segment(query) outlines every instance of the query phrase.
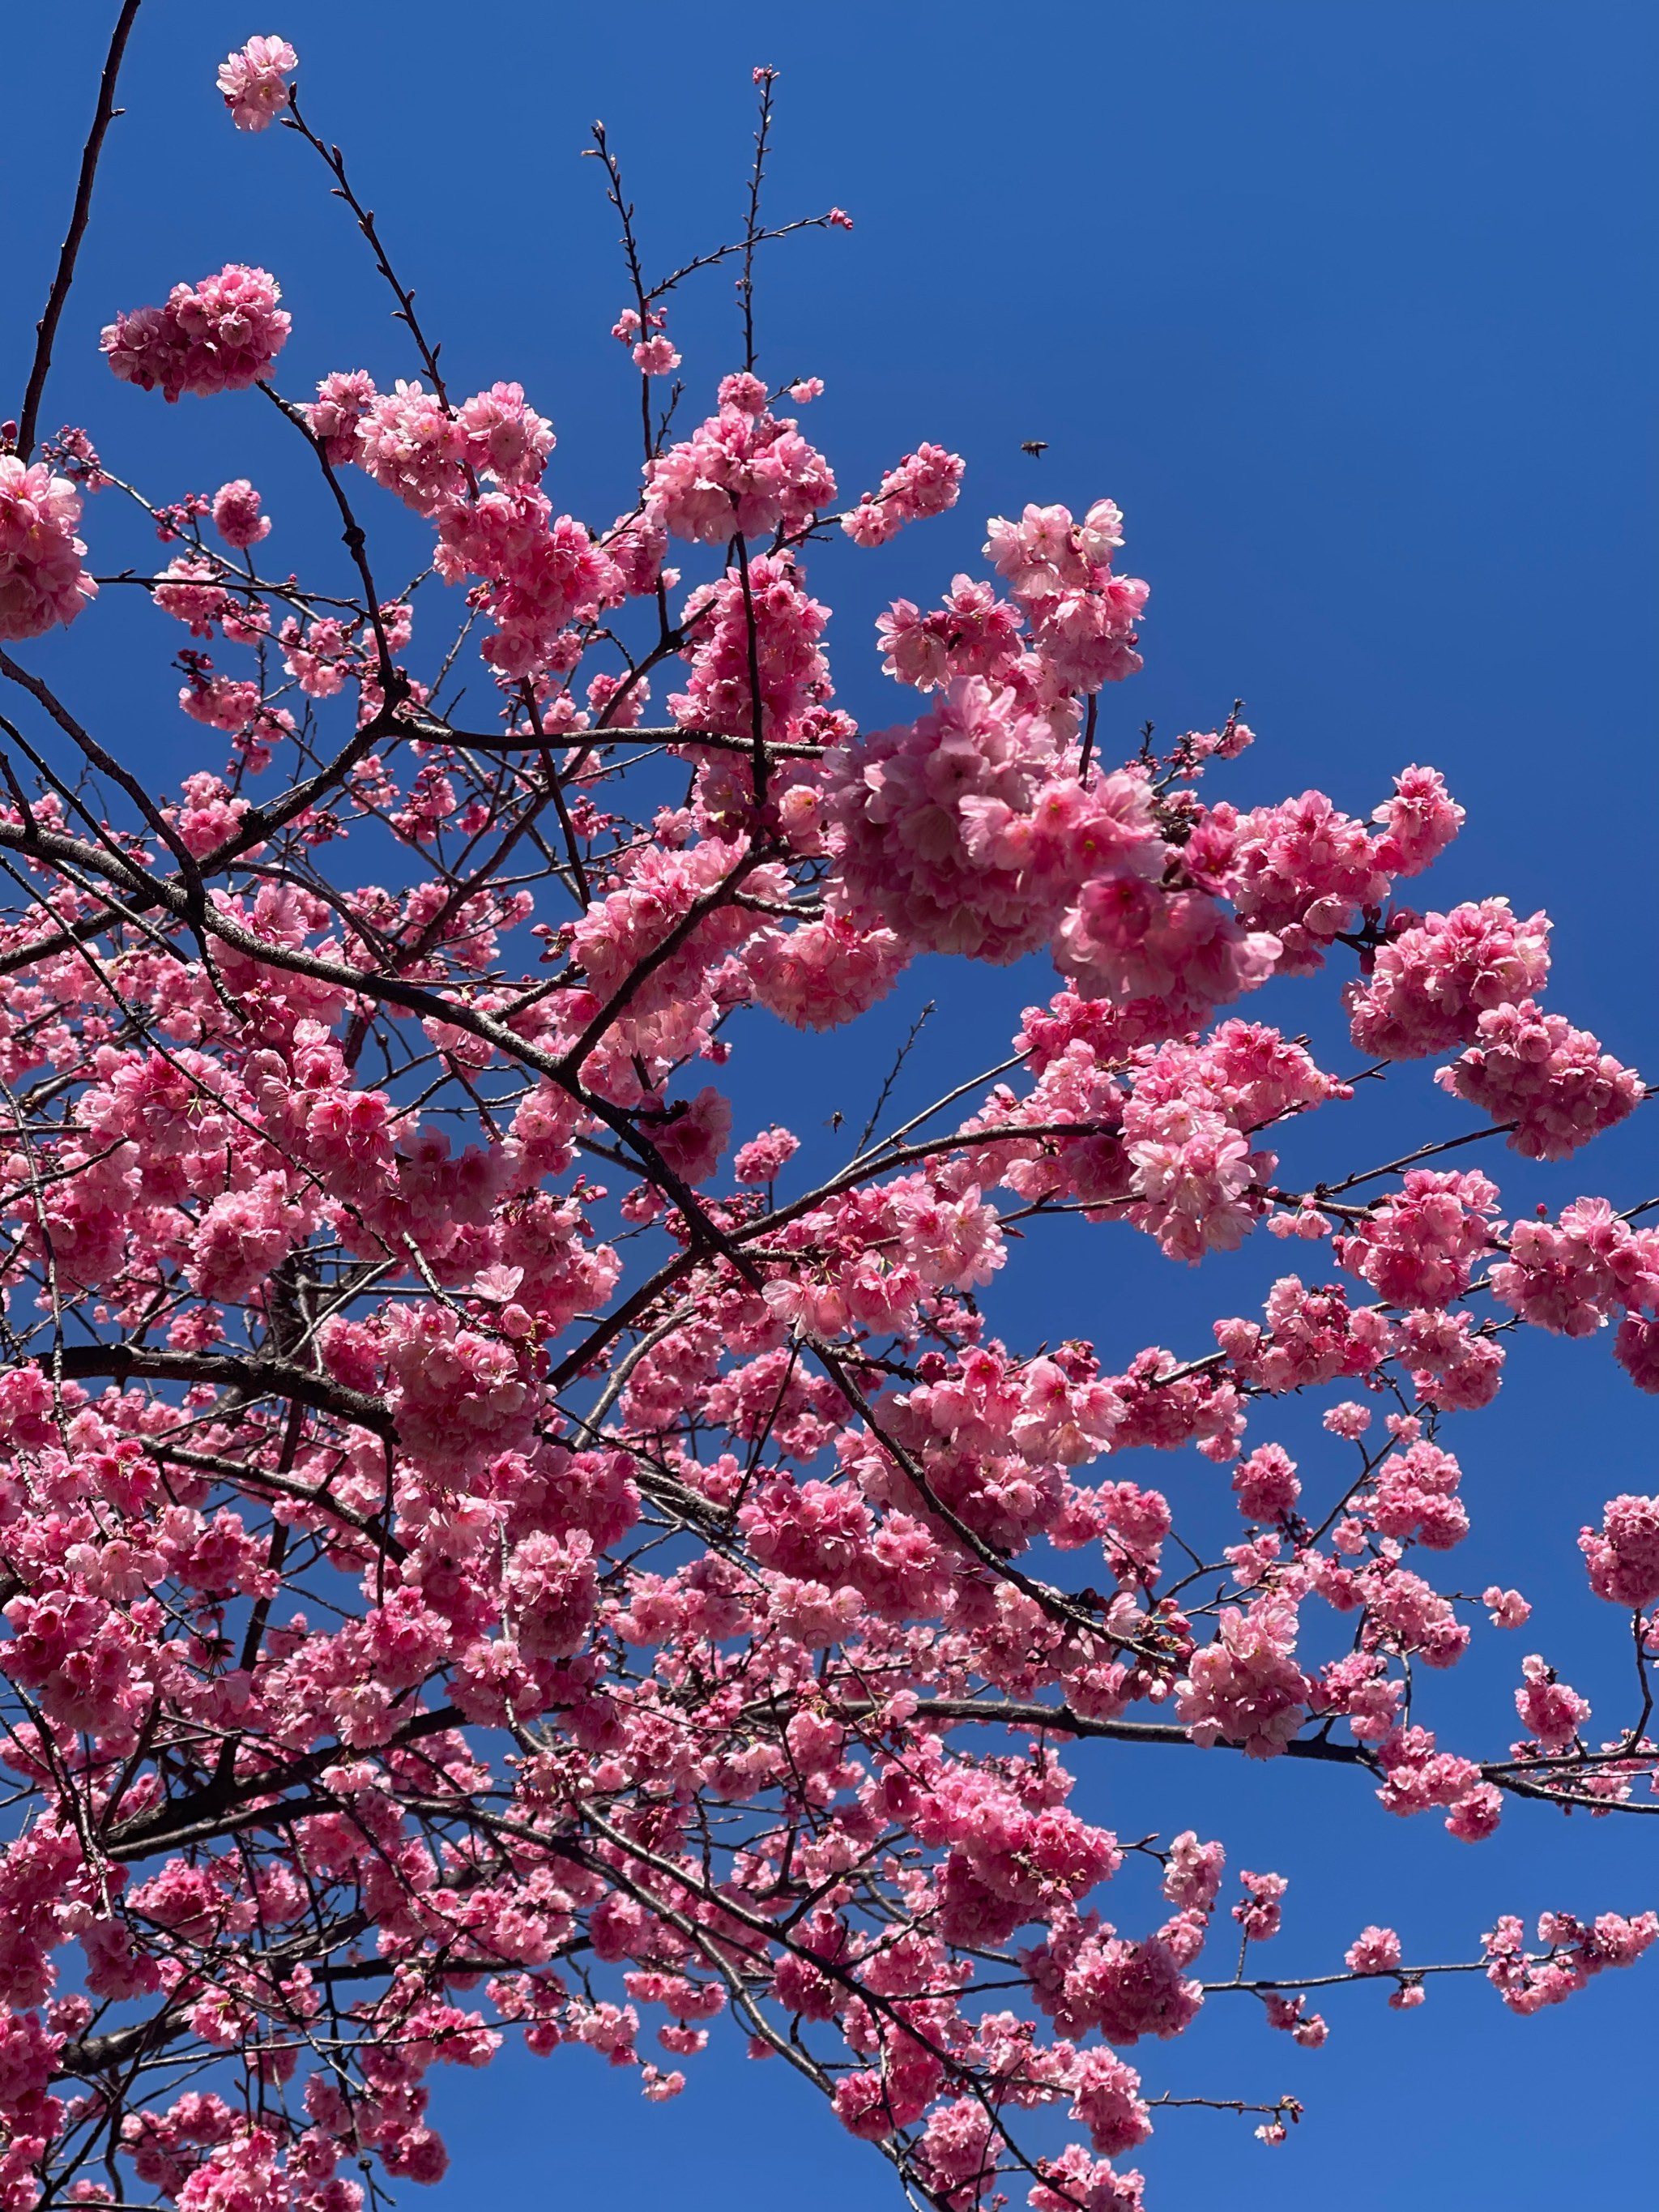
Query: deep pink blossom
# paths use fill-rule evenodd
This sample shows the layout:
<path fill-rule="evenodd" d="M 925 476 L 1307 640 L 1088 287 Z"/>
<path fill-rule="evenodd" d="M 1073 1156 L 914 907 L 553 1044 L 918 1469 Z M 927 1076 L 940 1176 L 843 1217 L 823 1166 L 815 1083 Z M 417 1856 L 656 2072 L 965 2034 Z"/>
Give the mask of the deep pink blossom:
<path fill-rule="evenodd" d="M 670 696 L 669 709 L 688 730 L 701 729 L 752 739 L 757 725 L 763 737 L 787 741 L 799 738 L 802 715 L 830 696 L 827 663 L 819 644 L 829 611 L 805 593 L 792 562 L 763 556 L 750 562 L 746 573 L 729 573 L 720 582 L 693 594 L 686 605 L 685 624 L 693 640 L 686 650 L 692 672 L 684 691 Z M 759 671 L 758 714 L 751 687 L 751 668 Z"/>
<path fill-rule="evenodd" d="M 1067 689 L 1097 691 L 1104 682 L 1121 680 L 1142 666 L 1135 628 L 1150 592 L 1145 581 L 1114 575 L 1110 562 L 1122 542 L 1122 514 L 1111 500 L 1097 501 L 1079 523 L 1064 506 L 1027 506 L 1018 523 L 993 517 L 985 550 L 1030 619 L 1036 651 L 1047 669 Z"/>
<path fill-rule="evenodd" d="M 1217 1638 L 1194 1656 L 1188 1680 L 1178 1688 L 1176 1710 L 1196 1741 L 1207 1747 L 1224 1741 L 1239 1745 L 1253 1758 L 1277 1756 L 1304 1721 L 1311 1686 L 1293 1658 L 1297 1624 L 1293 1607 L 1266 1600 L 1243 1612 L 1231 1607 L 1222 1613 Z"/>
<path fill-rule="evenodd" d="M 1016 958 L 1049 935 L 1078 884 L 1104 872 L 1131 880 L 1162 869 L 1162 849 L 1141 782 L 1124 774 L 1080 786 L 1046 720 L 1020 710 L 1012 692 L 997 693 L 979 679 L 964 679 L 914 726 L 867 736 L 839 764 L 831 801 L 846 840 L 835 896 L 851 920 L 888 926 L 908 944 L 1002 961 Z"/>
<path fill-rule="evenodd" d="M 1578 1540 L 1589 1568 L 1591 1586 L 1597 1595 L 1620 1605 L 1639 1609 L 1659 1599 L 1659 1499 L 1625 1493 L 1607 1502 L 1601 1531 L 1584 1528 Z"/>
<path fill-rule="evenodd" d="M 1357 1974 L 1386 1973 L 1398 1967 L 1401 1962 L 1402 1950 L 1400 1937 L 1392 1928 L 1368 1925 L 1345 1954 L 1346 1964 Z"/>
<path fill-rule="evenodd" d="M 211 513 L 215 528 L 226 543 L 237 550 L 245 550 L 262 541 L 270 532 L 270 520 L 260 512 L 260 495 L 246 478 L 238 478 L 222 484 L 214 496 Z"/>
<path fill-rule="evenodd" d="M 1293 1511 L 1302 1488 L 1296 1474 L 1296 1463 L 1276 1443 L 1260 1446 L 1239 1463 L 1231 1485 L 1238 1498 L 1240 1510 L 1248 1518 L 1266 1522 L 1280 1521 Z"/>
<path fill-rule="evenodd" d="M 1494 1626 L 1507 1628 L 1516 1628 L 1524 1625 L 1531 1614 L 1531 1606 L 1517 1589 L 1505 1590 L 1495 1583 L 1482 1592 L 1482 1602 L 1489 1607 Z"/>
<path fill-rule="evenodd" d="M 70 623 L 98 591 L 94 577 L 80 565 L 88 548 L 76 533 L 82 504 L 73 485 L 40 462 L 27 466 L 14 454 L 0 454 L 0 639 L 16 640 L 37 636 L 52 626 Z"/>
<path fill-rule="evenodd" d="M 368 393 L 356 422 L 356 439 L 349 453 L 374 479 L 420 514 L 431 516 L 447 500 L 459 498 L 465 487 L 464 465 L 469 445 L 466 429 L 435 394 L 428 392 L 419 382 L 399 380 L 390 393 Z M 355 390 L 335 396 L 319 388 L 319 407 L 330 410 L 322 422 L 313 410 L 313 426 L 319 436 L 344 441 L 345 422 L 335 424 L 343 405 L 355 409 L 359 396 Z"/>
<path fill-rule="evenodd" d="M 515 382 L 500 382 L 466 400 L 458 410 L 459 422 L 465 439 L 467 460 L 479 475 L 490 477 L 503 485 L 537 483 L 556 441 L 550 422 L 526 405 L 523 387 Z"/>
<path fill-rule="evenodd" d="M 1548 1751 L 1559 1751 L 1571 1744 L 1591 1710 L 1589 1702 L 1557 1678 L 1541 1657 L 1532 1654 L 1522 1662 L 1523 1685 L 1515 1694 L 1516 1707 L 1524 1727 Z"/>
<path fill-rule="evenodd" d="M 746 537 L 802 526 L 834 501 L 836 483 L 826 461 L 799 434 L 792 420 L 775 417 L 765 409 L 764 392 L 755 379 L 737 376 L 722 382 L 719 412 L 704 422 L 690 439 L 676 444 L 647 470 L 646 501 L 672 536 L 721 545 L 736 534 Z"/>
<path fill-rule="evenodd" d="M 1249 1942 L 1267 1941 L 1279 1933 L 1281 1926 L 1281 1901 L 1288 1887 L 1287 1878 L 1273 1873 L 1261 1874 L 1242 1871 L 1238 1879 L 1246 1893 L 1245 1900 L 1233 1907 L 1233 1916 Z"/>
<path fill-rule="evenodd" d="M 1349 1236 L 1334 1240 L 1341 1263 L 1368 1283 L 1386 1303 L 1406 1307 L 1442 1307 L 1468 1289 L 1477 1258 L 1488 1248 L 1492 1234 L 1491 1220 L 1498 1196 L 1497 1187 L 1480 1172 L 1415 1169 L 1407 1171 L 1400 1193 L 1382 1201 Z"/>
<path fill-rule="evenodd" d="M 1351 987 L 1348 994 L 1354 1043 L 1368 1055 L 1392 1059 L 1419 1058 L 1473 1041 L 1480 1033 L 1480 1017 L 1491 1009 L 1521 1001 L 1542 988 L 1548 971 L 1548 918 L 1540 912 L 1520 922 L 1504 899 L 1495 898 L 1413 921 L 1378 948 L 1370 981 Z"/>
<path fill-rule="evenodd" d="M 1317 966 L 1339 933 L 1354 928 L 1364 909 L 1377 907 L 1386 896 L 1389 880 L 1376 846 L 1363 824 L 1340 813 L 1324 793 L 1312 790 L 1277 807 L 1257 809 L 1237 823 L 1234 863 L 1235 902 L 1240 919 L 1273 933 L 1280 945 L 1279 963 L 1285 973 L 1306 973 Z"/>
<path fill-rule="evenodd" d="M 1563 1209 L 1558 1222 L 1521 1220 L 1510 1231 L 1508 1257 L 1491 1270 L 1494 1294 L 1530 1323 L 1571 1337 L 1593 1334 L 1623 1302 L 1627 1284 L 1640 1296 L 1640 1275 L 1624 1264 L 1631 1255 L 1632 1235 L 1604 1200 L 1580 1200 Z"/>
<path fill-rule="evenodd" d="M 449 500 L 442 507 L 434 567 L 447 581 L 481 578 L 477 603 L 488 608 L 497 627 L 482 647 L 487 659 L 505 676 L 523 677 L 547 665 L 568 623 L 588 619 L 623 596 L 621 580 L 605 552 L 573 517 L 555 514 L 541 492 L 520 487 L 484 493 L 473 501 Z"/>
<path fill-rule="evenodd" d="M 1561 1159 L 1627 1116 L 1643 1099 L 1641 1077 L 1605 1052 L 1591 1033 L 1572 1028 L 1561 1016 L 1543 1014 L 1530 999 L 1486 1010 L 1479 1018 L 1477 1045 L 1437 1074 L 1437 1082 L 1490 1114 L 1495 1122 L 1515 1122 L 1509 1145 L 1528 1158 Z"/>
<path fill-rule="evenodd" d="M 288 104 L 287 76 L 298 68 L 298 54 L 291 45 L 280 36 L 253 36 L 220 64 L 216 82 L 237 130 L 256 132 L 265 130 Z"/>
<path fill-rule="evenodd" d="M 368 371 L 333 372 L 319 383 L 317 400 L 304 410 L 313 436 L 319 441 L 328 461 L 337 465 L 353 460 L 357 455 L 359 426 L 370 413 L 378 396 Z"/>
<path fill-rule="evenodd" d="M 1018 666 L 1023 641 L 1021 611 L 1009 600 L 1000 599 L 993 585 L 957 574 L 942 607 L 925 614 L 911 600 L 896 600 L 876 623 L 884 672 L 924 692 L 942 689 L 955 677 L 980 676 L 1012 680 Z"/>
<path fill-rule="evenodd" d="M 835 1028 L 856 1017 L 890 992 L 907 961 L 896 935 L 884 928 L 862 930 L 834 915 L 818 922 L 799 924 L 788 932 L 768 931 L 759 937 L 744 957 L 758 1001 L 795 1027 L 816 1029 Z"/>
<path fill-rule="evenodd" d="M 961 458 L 925 442 L 884 477 L 876 494 L 866 494 L 859 505 L 848 510 L 842 519 L 842 528 L 858 544 L 868 547 L 882 544 L 893 538 L 906 523 L 946 511 L 956 503 L 964 465 Z"/>
<path fill-rule="evenodd" d="M 277 306 L 281 289 L 264 270 L 233 264 L 194 286 L 176 284 L 164 307 L 122 314 L 102 332 L 101 345 L 117 377 L 146 390 L 160 387 L 169 404 L 187 393 L 206 396 L 248 387 L 267 374 L 289 335 L 292 319 Z"/>
<path fill-rule="evenodd" d="M 1428 868 L 1457 836 L 1465 818 L 1464 809 L 1451 799 L 1438 770 L 1412 765 L 1395 776 L 1395 795 L 1376 808 L 1371 817 L 1382 829 L 1374 848 L 1378 866 L 1390 876 L 1412 876 Z"/>

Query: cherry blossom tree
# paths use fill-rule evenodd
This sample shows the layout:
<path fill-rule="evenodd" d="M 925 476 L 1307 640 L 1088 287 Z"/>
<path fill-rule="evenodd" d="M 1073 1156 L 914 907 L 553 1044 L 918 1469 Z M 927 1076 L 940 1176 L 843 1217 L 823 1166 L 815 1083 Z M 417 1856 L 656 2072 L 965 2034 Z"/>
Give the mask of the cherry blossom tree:
<path fill-rule="evenodd" d="M 1211 792 L 1253 738 L 1237 713 L 1118 763 L 1103 748 L 1101 692 L 1138 674 L 1148 585 L 1121 571 L 1124 519 L 1109 497 L 990 520 L 981 570 L 894 600 L 878 626 L 892 726 L 862 731 L 836 702 L 810 561 L 832 538 L 872 551 L 959 500 L 963 459 L 926 443 L 850 498 L 800 418 L 823 386 L 760 374 L 754 281 L 761 249 L 843 213 L 773 221 L 763 198 L 775 85 L 763 68 L 747 210 L 736 236 L 657 276 L 604 129 L 591 149 L 623 235 L 617 374 L 638 378 L 640 450 L 616 457 L 617 520 L 599 530 L 556 510 L 554 428 L 513 381 L 460 395 L 339 149 L 310 121 L 285 40 L 255 36 L 219 69 L 229 129 L 296 133 L 356 227 L 399 325 L 385 359 L 289 389 L 277 276 L 236 264 L 108 309 L 107 368 L 157 398 L 275 410 L 338 528 L 302 549 L 247 478 L 182 495 L 70 426 L 42 439 L 46 387 L 138 0 L 124 0 L 25 396 L 0 453 L 0 815 L 4 1371 L 0 1376 L 0 1751 L 11 1794 L 0 1869 L 0 2208 L 107 2203 L 200 2212 L 347 2212 L 445 2170 L 425 2079 L 433 2066 L 585 2044 L 666 2100 L 714 2033 L 794 2069 L 939 2212 L 1127 2212 L 1143 2201 L 1131 2156 L 1170 2103 L 1230 2104 L 1273 2144 L 1300 2108 L 1161 2094 L 1139 2063 L 1214 2001 L 1316 2045 L 1328 1989 L 1370 1981 L 1408 2009 L 1437 1974 L 1482 1972 L 1515 2012 L 1555 2004 L 1659 1937 L 1653 1911 L 1492 1917 L 1461 1960 L 1419 1962 L 1382 1925 L 1301 1980 L 1265 1964 L 1287 1887 L 1193 1832 L 1122 1838 L 1067 1808 L 1092 1742 L 1322 1764 L 1475 1844 L 1510 1817 L 1653 1812 L 1659 1498 L 1618 1495 L 1581 1539 L 1586 1574 L 1632 1666 L 1629 1704 L 1600 1723 L 1544 1654 L 1516 1661 L 1517 1741 L 1442 1746 L 1431 1677 L 1529 1615 L 1520 1590 L 1441 1586 L 1469 1523 L 1448 1431 L 1489 1404 L 1526 1329 L 1609 1340 L 1634 1386 L 1659 1391 L 1659 1236 L 1626 1193 L 1510 1221 L 1489 1167 L 1566 1158 L 1644 1103 L 1640 1077 L 1543 1002 L 1551 925 L 1455 879 L 1422 912 L 1398 895 L 1454 844 L 1462 809 L 1420 764 L 1354 816 L 1318 791 L 1246 811 Z M 1013 1040 L 990 1035 L 924 1112 L 872 1119 L 840 1166 L 813 1182 L 783 1121 L 741 1127 L 713 1074 L 781 1034 L 856 1022 L 925 954 L 1054 966 Z M 1097 1244 L 1138 1234 L 1185 1264 L 1266 1236 L 1285 1243 L 1263 1307 L 1176 1347 L 1006 1342 L 994 1286 L 1015 1225 L 1059 1218 Z M 217 764 L 157 789 L 30 662 L 31 640 L 91 632 L 112 592 L 143 593 Z M 1291 1164 L 1304 1116 L 1425 1075 L 1473 1111 L 1467 1129 L 1310 1183 Z M 711 269 L 738 279 L 738 330 L 717 378 L 682 362 L 671 322 L 681 289 Z M 1247 1006 L 1269 978 L 1341 994 L 1352 1053 L 1336 1070 Z M 1290 1394 L 1314 1396 L 1328 1444 L 1299 1467 L 1273 1432 Z M 392 577 L 374 539 L 400 503 L 425 526 L 422 572 Z M 161 550 L 149 568 L 94 574 L 123 509 Z M 1231 1542 L 1181 1534 L 1187 1504 L 1218 1491 L 1237 1507 Z M 1073 2139 L 1042 2156 L 1029 2130 L 1052 2106 Z"/>

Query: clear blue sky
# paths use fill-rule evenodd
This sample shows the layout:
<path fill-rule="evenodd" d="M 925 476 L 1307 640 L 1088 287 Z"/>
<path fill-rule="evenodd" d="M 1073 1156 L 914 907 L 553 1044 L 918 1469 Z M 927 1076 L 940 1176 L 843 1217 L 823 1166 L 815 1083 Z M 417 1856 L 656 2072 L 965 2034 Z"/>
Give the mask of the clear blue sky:
<path fill-rule="evenodd" d="M 252 473 L 280 519 L 288 467 L 253 402 L 173 409 L 112 385 L 94 355 L 102 321 L 231 258 L 264 262 L 281 276 L 297 328 L 283 367 L 290 388 L 335 366 L 410 373 L 356 240 L 292 142 L 233 137 L 211 87 L 217 58 L 253 30 L 281 30 L 301 48 L 308 112 L 343 145 L 463 387 L 517 376 L 559 429 L 556 496 L 603 522 L 631 497 L 630 393 L 606 329 L 625 296 L 584 128 L 602 114 L 624 157 L 653 264 L 681 258 L 734 228 L 756 61 L 782 70 L 775 211 L 846 205 L 858 228 L 774 254 L 762 278 L 763 368 L 827 379 L 813 422 L 851 491 L 924 435 L 968 455 L 963 507 L 886 557 L 826 561 L 813 583 L 836 607 L 842 695 L 861 716 L 897 716 L 866 647 L 872 615 L 896 591 L 926 599 L 977 555 L 983 517 L 1026 499 L 1116 497 L 1128 515 L 1129 567 L 1152 581 L 1145 674 L 1107 702 L 1111 731 L 1213 724 L 1239 693 L 1262 740 L 1229 787 L 1243 802 L 1319 783 L 1359 811 L 1410 759 L 1441 764 L 1471 819 L 1433 887 L 1446 900 L 1503 890 L 1557 917 L 1553 1002 L 1651 1073 L 1659 1069 L 1654 986 L 1653 104 L 1659 19 L 1648 0 L 1397 0 L 1394 6 L 1053 0 L 1044 9 L 848 0 L 757 22 L 654 0 L 601 9 L 298 0 L 251 13 L 218 0 L 152 0 L 142 20 L 46 422 L 85 419 L 115 466 L 139 454 L 162 494 Z M 1654 1960 L 1533 2022 L 1511 2021 L 1481 1982 L 1444 1984 L 1402 2018 L 1372 1990 L 1337 1994 L 1328 2046 L 1307 2054 L 1219 2002 L 1179 2045 L 1141 2054 L 1154 2088 L 1305 2099 L 1310 2118 L 1279 2153 L 1218 2115 L 1171 2115 L 1142 2158 L 1163 2212 L 1225 2190 L 1242 2208 L 1344 2203 L 1356 2212 L 1445 2197 L 1553 2208 L 1572 2182 L 1647 2185 Z M 1479 1851 L 1382 1814 L 1351 1777 L 1111 1747 L 1082 1756 L 1084 1806 L 1131 1835 L 1193 1824 L 1225 1837 L 1234 1862 L 1292 1877 L 1283 1967 L 1322 1970 L 1369 1918 L 1394 1923 L 1414 1959 L 1466 1955 L 1498 1910 L 1629 1908 L 1659 1902 L 1659 1824 L 1524 1817 Z M 679 2103 L 659 2110 L 584 2051 L 437 2080 L 437 2118 L 456 2155 L 441 2212 L 637 2189 L 694 2212 L 787 2199 L 796 2212 L 890 2202 L 885 2170 L 779 2071 L 711 2055 Z M 1617 1634 L 1583 1594 L 1571 1539 L 1611 1491 L 1655 1488 L 1659 1407 L 1621 1386 L 1604 1347 L 1527 1341 L 1495 1413 L 1454 1428 L 1477 1527 L 1455 1569 L 1464 1588 L 1520 1579 L 1539 1606 L 1523 1639 L 1487 1639 L 1447 1690 L 1448 1740 L 1468 1751 L 1503 1743 L 1521 1652 L 1546 1650 L 1613 1721 Z M 77 1 L 12 15 L 3 188 L 8 280 L 0 380 L 12 392 L 63 216 L 110 5 Z M 1012 1336 L 1091 1333 L 1115 1365 L 1149 1339 L 1200 1350 L 1207 1316 L 1258 1300 L 1283 1247 L 1185 1279 L 1128 1237 L 1046 1234 L 1006 1273 L 999 1317 Z M 1041 975 L 927 974 L 862 1036 L 781 1050 L 771 1094 L 740 1078 L 739 1103 L 811 1127 L 831 1103 L 859 1115 L 920 997 L 941 998 L 931 1075 L 993 1058 Z M 187 762 L 155 623 L 112 605 L 76 633 L 76 695 L 163 778 Z M 1577 1171 L 1505 1182 L 1510 1203 L 1606 1187 L 1627 1204 L 1659 1187 L 1646 1127 L 1605 1144 Z M 675 322 L 694 375 L 732 366 L 733 310 L 719 276 Z M 1423 1075 L 1341 1145 L 1341 1152 L 1447 1121 Z M 1214 1472 L 1184 1460 L 1134 1471 L 1186 1502 Z M 1256 1429 L 1296 1445 L 1297 1414 Z"/>

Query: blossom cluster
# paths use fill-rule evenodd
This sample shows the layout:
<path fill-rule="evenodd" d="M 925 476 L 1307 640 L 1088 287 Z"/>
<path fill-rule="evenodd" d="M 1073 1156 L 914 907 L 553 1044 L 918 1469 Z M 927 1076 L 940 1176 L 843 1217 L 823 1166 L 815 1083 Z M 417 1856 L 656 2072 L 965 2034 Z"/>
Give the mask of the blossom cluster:
<path fill-rule="evenodd" d="M 270 372 L 290 331 L 292 318 L 278 306 L 282 288 L 264 270 L 233 263 L 194 285 L 174 285 L 164 306 L 123 313 L 102 332 L 101 347 L 116 377 L 147 391 L 159 388 L 170 404 L 185 394 L 205 396 L 248 388 Z"/>
<path fill-rule="evenodd" d="M 82 503 L 72 483 L 41 461 L 27 466 L 15 455 L 0 453 L 0 640 L 27 639 L 75 619 L 98 590 L 94 580 L 81 564 L 88 549 L 76 533 Z"/>

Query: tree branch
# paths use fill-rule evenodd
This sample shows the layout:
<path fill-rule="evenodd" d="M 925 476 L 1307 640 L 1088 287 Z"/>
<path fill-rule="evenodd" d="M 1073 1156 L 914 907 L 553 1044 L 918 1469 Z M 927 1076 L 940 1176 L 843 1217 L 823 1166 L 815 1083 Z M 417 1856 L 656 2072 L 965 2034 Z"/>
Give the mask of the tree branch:
<path fill-rule="evenodd" d="M 18 425 L 18 450 L 25 463 L 30 459 L 58 325 L 73 283 L 79 250 L 88 226 L 97 168 L 108 126 L 118 112 L 113 104 L 125 51 L 142 0 L 123 0 L 106 59 L 92 125 L 83 149 L 70 220 L 43 313 L 37 325 L 37 342 Z"/>

